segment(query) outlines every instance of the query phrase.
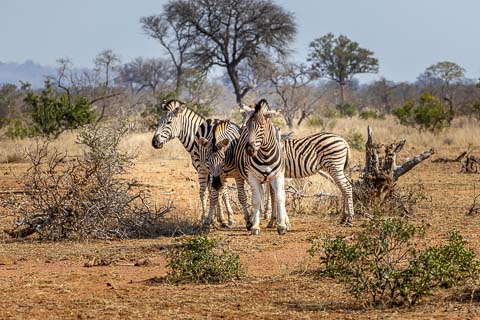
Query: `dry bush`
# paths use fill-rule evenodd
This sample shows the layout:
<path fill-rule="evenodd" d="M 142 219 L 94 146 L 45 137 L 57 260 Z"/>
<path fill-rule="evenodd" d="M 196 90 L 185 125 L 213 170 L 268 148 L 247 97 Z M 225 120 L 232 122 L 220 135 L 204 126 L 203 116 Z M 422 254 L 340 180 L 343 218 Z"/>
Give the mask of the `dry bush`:
<path fill-rule="evenodd" d="M 76 156 L 70 156 L 65 152 L 61 153 L 56 148 L 50 149 L 47 141 L 38 141 L 26 153 L 30 166 L 26 173 L 18 179 L 19 185 L 23 187 L 23 195 L 19 198 L 10 198 L 3 203 L 11 208 L 19 217 L 13 230 L 6 232 L 15 237 L 23 237 L 37 232 L 41 239 L 58 240 L 68 238 L 82 239 L 91 238 L 119 238 L 153 236 L 157 235 L 157 228 L 162 222 L 166 213 L 173 209 L 173 205 L 169 203 L 159 208 L 152 205 L 146 192 L 135 188 L 135 182 L 121 179 L 121 175 L 132 166 L 135 152 L 125 152 L 120 149 L 120 143 L 128 131 L 128 122 L 122 121 L 113 126 L 89 126 L 79 132 L 77 142 L 85 147 L 84 152 Z"/>
<path fill-rule="evenodd" d="M 353 191 L 354 209 L 357 214 L 363 214 L 367 216 L 383 214 L 384 215 L 402 217 L 411 217 L 415 212 L 420 201 L 427 199 L 424 190 L 424 185 L 421 183 L 414 185 L 401 188 L 396 186 L 395 188 L 391 190 L 388 196 L 384 198 L 373 196 L 377 190 L 369 188 L 360 180 L 353 182 Z"/>
<path fill-rule="evenodd" d="M 292 215 L 305 214 L 318 214 L 318 212 L 335 213 L 338 211 L 338 202 L 339 198 L 335 193 L 324 192 L 329 189 L 324 184 L 312 179 L 289 179 L 285 186 L 286 195 L 287 197 L 286 202 L 287 212 Z"/>

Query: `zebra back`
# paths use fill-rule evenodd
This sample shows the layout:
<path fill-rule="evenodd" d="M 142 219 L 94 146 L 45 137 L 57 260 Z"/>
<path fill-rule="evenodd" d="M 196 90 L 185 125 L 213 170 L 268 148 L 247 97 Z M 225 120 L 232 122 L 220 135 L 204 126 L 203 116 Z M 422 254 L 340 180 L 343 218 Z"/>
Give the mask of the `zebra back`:
<path fill-rule="evenodd" d="M 322 132 L 298 139 L 288 139 L 283 142 L 285 158 L 285 178 L 304 178 L 315 174 L 322 170 L 329 172 L 343 171 L 347 167 L 350 155 L 350 149 L 348 143 L 341 137 L 335 134 L 326 132 Z"/>

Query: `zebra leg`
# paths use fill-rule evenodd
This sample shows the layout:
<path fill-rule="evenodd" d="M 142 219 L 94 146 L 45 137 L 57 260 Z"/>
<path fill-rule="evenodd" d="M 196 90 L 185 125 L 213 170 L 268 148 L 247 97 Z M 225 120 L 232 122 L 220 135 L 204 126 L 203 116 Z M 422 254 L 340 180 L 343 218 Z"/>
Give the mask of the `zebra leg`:
<path fill-rule="evenodd" d="M 222 187 L 223 191 L 222 192 L 222 199 L 225 205 L 228 216 L 228 224 L 229 226 L 233 226 L 236 224 L 235 220 L 233 216 L 234 214 L 233 210 L 231 206 L 229 197 L 228 188 L 226 187 Z M 226 186 L 226 180 L 222 181 L 222 185 L 224 185 Z"/>
<path fill-rule="evenodd" d="M 201 219 L 202 223 L 204 223 L 206 215 L 206 202 L 205 193 L 208 186 L 209 188 L 209 176 L 208 172 L 205 171 L 200 169 L 198 172 L 199 189 L 200 197 L 202 208 L 202 214 Z"/>
<path fill-rule="evenodd" d="M 245 221 L 247 230 L 250 231 L 252 225 L 250 221 L 250 217 L 246 194 L 245 189 L 245 182 L 242 178 L 236 177 L 235 179 L 236 181 L 238 198 L 243 210 L 244 219 Z"/>
<path fill-rule="evenodd" d="M 276 210 L 275 196 L 273 191 L 274 191 L 273 187 L 272 187 L 269 185 L 268 184 L 269 197 L 271 200 L 271 208 L 272 208 L 269 222 L 267 226 L 267 228 L 273 228 L 275 225 L 277 213 Z"/>
<path fill-rule="evenodd" d="M 276 177 L 273 178 L 270 183 L 273 190 L 274 196 L 274 200 L 272 201 L 275 206 L 275 210 L 277 217 L 277 230 L 280 235 L 286 234 L 287 228 L 286 221 L 288 219 L 285 206 L 286 194 L 285 196 L 284 177 L 284 172 L 279 172 Z"/>
<path fill-rule="evenodd" d="M 352 221 L 354 213 L 353 204 L 353 195 L 352 186 L 350 182 L 346 177 L 343 170 L 338 170 L 331 175 L 337 185 L 340 189 L 342 193 L 343 199 L 343 211 L 342 215 L 341 224 L 348 226 L 352 226 L 354 221 Z"/>
<path fill-rule="evenodd" d="M 266 220 L 270 219 L 272 215 L 273 207 L 272 203 L 273 199 L 271 196 L 271 189 L 272 189 L 269 184 L 264 184 L 263 186 L 262 184 L 263 189 L 264 199 L 262 207 L 263 212 L 263 218 Z"/>
<path fill-rule="evenodd" d="M 256 177 L 250 174 L 248 178 L 248 181 L 251 188 L 252 196 L 252 201 L 253 213 L 250 221 L 252 225 L 251 228 L 251 235 L 260 235 L 260 211 L 262 203 L 262 191 L 263 193 L 262 187 Z"/>

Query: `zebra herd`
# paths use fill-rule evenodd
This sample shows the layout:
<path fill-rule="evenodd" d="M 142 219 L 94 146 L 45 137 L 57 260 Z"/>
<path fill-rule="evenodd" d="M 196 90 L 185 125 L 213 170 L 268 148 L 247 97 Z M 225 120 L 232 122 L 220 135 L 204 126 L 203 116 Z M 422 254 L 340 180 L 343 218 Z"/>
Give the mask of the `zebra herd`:
<path fill-rule="evenodd" d="M 237 185 L 238 198 L 242 208 L 247 229 L 257 236 L 260 232 L 260 214 L 264 201 L 262 185 L 268 185 L 272 203 L 272 214 L 268 226 L 273 228 L 276 223 L 278 233 L 283 234 L 291 228 L 285 205 L 285 178 L 303 178 L 319 173 L 323 175 L 327 174 L 336 184 L 342 192 L 344 201 L 342 224 L 351 226 L 354 213 L 353 207 L 352 186 L 344 174 L 350 154 L 348 143 L 338 135 L 322 132 L 298 139 L 280 135 L 280 130 L 274 126 L 270 118 L 275 112 L 270 109 L 266 100 L 262 99 L 253 108 L 243 106 L 244 120 L 241 127 L 229 120 L 206 119 L 177 100 L 171 100 L 163 103 L 164 114 L 159 121 L 152 140 L 152 146 L 157 149 L 161 149 L 163 145 L 174 138 L 178 138 L 191 156 L 192 163 L 198 174 L 202 207 L 202 219 L 205 228 L 209 228 L 215 214 L 219 223 L 224 227 L 234 225 L 235 222 L 225 182 L 226 178 L 234 178 Z M 247 203 L 245 181 L 249 184 L 252 195 L 252 213 Z M 205 193 L 210 188 L 210 206 L 207 214 Z M 224 218 L 222 205 L 219 200 L 220 195 L 227 211 L 228 221 Z"/>

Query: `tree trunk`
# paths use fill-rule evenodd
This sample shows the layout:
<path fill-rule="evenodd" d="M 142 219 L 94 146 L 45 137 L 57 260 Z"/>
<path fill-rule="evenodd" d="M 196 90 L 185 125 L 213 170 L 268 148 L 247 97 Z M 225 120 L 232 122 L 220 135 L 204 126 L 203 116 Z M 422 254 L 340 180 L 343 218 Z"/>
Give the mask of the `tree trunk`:
<path fill-rule="evenodd" d="M 298 119 L 297 126 L 300 126 L 302 122 L 306 119 L 307 119 L 308 115 L 305 111 L 302 111 L 302 113 L 299 120 Z"/>
<path fill-rule="evenodd" d="M 405 140 L 398 142 L 392 142 L 387 145 L 373 143 L 373 134 L 371 128 L 368 126 L 368 136 L 366 144 L 365 167 L 362 182 L 362 186 L 372 190 L 373 196 L 382 200 L 389 197 L 398 178 L 408 172 L 421 162 L 428 158 L 435 153 L 434 149 L 427 150 L 408 160 L 401 165 L 397 166 L 396 161 L 396 155 L 401 151 L 405 144 Z"/>
<path fill-rule="evenodd" d="M 182 88 L 182 82 L 183 72 L 182 67 L 177 67 L 177 74 L 175 86 L 175 94 L 177 99 L 179 99 L 181 94 Z"/>
<path fill-rule="evenodd" d="M 234 89 L 234 93 L 236 97 L 236 101 L 238 105 L 241 105 L 243 96 L 245 95 L 247 91 L 242 92 L 240 85 L 240 84 L 237 71 L 235 67 L 236 66 L 228 65 L 227 68 L 227 72 L 232 83 L 233 89 Z"/>
<path fill-rule="evenodd" d="M 340 104 L 344 105 L 343 104 L 345 103 L 344 88 L 345 84 L 343 82 L 339 82 L 340 96 Z"/>

